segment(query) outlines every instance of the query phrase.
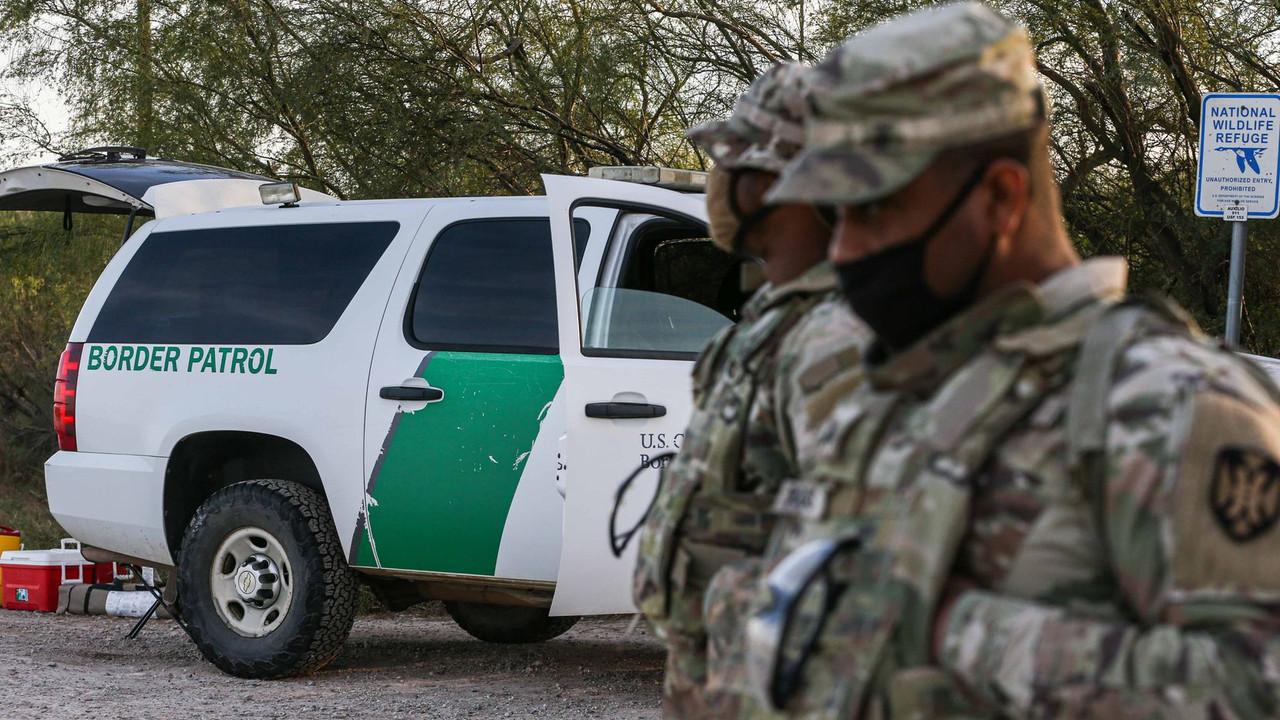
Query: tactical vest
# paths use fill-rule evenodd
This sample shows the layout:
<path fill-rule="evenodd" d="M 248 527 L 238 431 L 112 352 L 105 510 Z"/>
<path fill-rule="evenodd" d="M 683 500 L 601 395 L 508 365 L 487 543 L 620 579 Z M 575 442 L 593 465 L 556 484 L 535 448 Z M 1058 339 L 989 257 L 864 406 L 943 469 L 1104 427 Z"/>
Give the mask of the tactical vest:
<path fill-rule="evenodd" d="M 1127 346 L 1154 329 L 1185 333 L 1195 324 L 1167 303 L 1130 302 L 1091 305 L 1055 325 L 1040 325 L 996 339 L 990 348 L 966 362 L 920 403 L 901 390 L 870 391 L 853 416 L 835 419 L 843 434 L 837 445 L 854 464 L 834 467 L 841 472 L 813 483 L 824 504 L 821 521 L 789 519 L 768 559 L 773 561 L 811 538 L 859 537 L 861 547 L 835 562 L 831 571 L 839 586 L 839 600 L 822 617 L 807 619 L 821 623 L 821 638 L 804 668 L 803 683 L 782 710 L 792 716 L 846 718 L 877 717 L 951 717 L 972 711 L 944 674 L 927 668 L 934 619 L 940 595 L 956 559 L 968 525 L 974 480 L 1000 442 L 1050 395 L 1070 385 L 1067 423 L 1071 431 L 1073 473 L 1100 515 L 1105 471 L 1102 461 L 1107 423 L 1106 402 L 1115 363 Z M 896 442 L 885 443 L 889 431 L 900 432 Z"/>
<path fill-rule="evenodd" d="M 762 385 L 773 382 L 777 348 L 793 327 L 828 294 L 824 291 L 794 295 L 766 310 L 757 321 L 727 328 L 705 350 L 694 369 L 695 410 L 679 454 L 663 471 L 659 493 L 646 521 L 636 567 L 634 596 L 640 610 L 654 623 L 685 631 L 701 631 L 701 594 L 713 573 L 725 564 L 761 553 L 773 526 L 769 510 L 777 483 L 794 472 L 794 460 L 775 447 L 765 447 L 748 437 L 753 408 Z M 746 462 L 747 442 L 752 442 L 753 463 Z M 758 485 L 744 491 L 747 483 Z"/>

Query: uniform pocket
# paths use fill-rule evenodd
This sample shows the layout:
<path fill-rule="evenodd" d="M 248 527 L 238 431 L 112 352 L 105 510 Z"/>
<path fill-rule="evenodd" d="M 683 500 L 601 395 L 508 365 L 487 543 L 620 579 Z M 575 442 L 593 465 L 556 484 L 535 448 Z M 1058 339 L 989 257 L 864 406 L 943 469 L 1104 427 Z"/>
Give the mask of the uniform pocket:
<path fill-rule="evenodd" d="M 708 693 L 730 693 L 744 696 L 749 693 L 745 656 L 745 625 L 754 609 L 753 603 L 758 599 L 762 565 L 758 558 L 750 558 L 726 565 L 713 576 L 704 597 L 703 610 L 708 638 L 707 681 Z"/>
<path fill-rule="evenodd" d="M 958 718 L 983 718 L 994 717 L 992 711 L 979 703 L 952 677 L 940 668 L 927 666 L 906 669 L 898 672 L 890 678 L 888 686 L 888 707 L 887 717 L 891 720 L 954 720 Z"/>

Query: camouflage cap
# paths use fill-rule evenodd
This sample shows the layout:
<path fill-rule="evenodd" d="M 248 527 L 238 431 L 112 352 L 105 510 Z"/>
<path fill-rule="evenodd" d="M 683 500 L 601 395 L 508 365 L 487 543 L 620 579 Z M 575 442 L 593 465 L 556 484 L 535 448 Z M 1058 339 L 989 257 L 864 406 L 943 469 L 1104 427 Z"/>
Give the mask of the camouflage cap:
<path fill-rule="evenodd" d="M 906 15 L 851 37 L 813 69 L 808 85 L 810 107 L 803 150 L 765 197 L 771 202 L 802 202 L 831 204 L 859 204 L 889 195 L 921 174 L 944 149 L 971 145 L 1035 127 L 1044 117 L 1044 100 L 1027 31 L 978 2 L 966 2 L 939 6 Z"/>
<path fill-rule="evenodd" d="M 811 71 L 810 67 L 797 63 L 781 63 L 773 66 L 754 81 L 737 101 L 729 119 L 706 122 L 686 130 L 686 135 L 694 142 L 703 147 L 717 164 L 726 169 L 747 168 L 778 172 L 798 153 L 804 141 L 804 126 L 805 104 L 803 98 L 804 79 Z"/>

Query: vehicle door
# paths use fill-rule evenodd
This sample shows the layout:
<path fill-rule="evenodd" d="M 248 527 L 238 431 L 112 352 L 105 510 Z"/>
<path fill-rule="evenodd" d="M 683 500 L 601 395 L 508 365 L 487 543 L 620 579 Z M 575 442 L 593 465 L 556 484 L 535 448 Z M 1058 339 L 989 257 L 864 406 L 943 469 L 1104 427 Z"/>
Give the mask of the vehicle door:
<path fill-rule="evenodd" d="M 714 247 L 706 236 L 704 195 L 680 193 L 644 185 L 583 178 L 544 176 L 554 244 L 561 353 L 565 376 L 566 435 L 560 442 L 561 481 L 565 489 L 564 537 L 551 615 L 620 613 L 632 611 L 631 580 L 637 542 L 631 542 L 619 558 L 610 547 L 615 531 L 635 524 L 652 498 L 663 454 L 678 450 L 692 409 L 691 368 L 697 354 L 715 333 L 732 323 L 745 297 L 740 261 Z M 621 483 L 634 473 L 636 477 L 611 531 L 611 515 Z"/>
<path fill-rule="evenodd" d="M 402 577 L 467 576 L 514 579 L 552 585 L 559 557 L 562 500 L 555 487 L 555 447 L 563 430 L 563 410 L 555 401 L 561 382 L 550 229 L 541 198 L 515 198 L 439 202 L 429 213 L 391 291 L 374 354 L 367 393 L 364 508 L 352 546 L 351 565 Z"/>

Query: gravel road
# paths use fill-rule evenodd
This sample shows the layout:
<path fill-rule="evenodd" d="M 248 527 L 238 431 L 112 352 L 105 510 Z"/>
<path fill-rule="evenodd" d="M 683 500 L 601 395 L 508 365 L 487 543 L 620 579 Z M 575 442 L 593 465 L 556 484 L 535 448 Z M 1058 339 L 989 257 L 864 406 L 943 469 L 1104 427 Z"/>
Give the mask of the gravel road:
<path fill-rule="evenodd" d="M 541 645 L 491 645 L 472 639 L 446 618 L 410 613 L 359 616 L 345 648 L 336 661 L 314 676 L 280 681 L 241 680 L 223 674 L 207 663 L 173 621 L 152 621 L 135 641 L 124 639 L 134 620 L 114 617 L 62 616 L 0 609 L 0 717 L 49 719 L 122 716 L 139 719 L 254 717 L 261 718 L 652 718 L 659 718 L 663 655 L 661 645 L 641 627 L 627 635 L 628 618 L 585 619 L 564 635 Z"/>

